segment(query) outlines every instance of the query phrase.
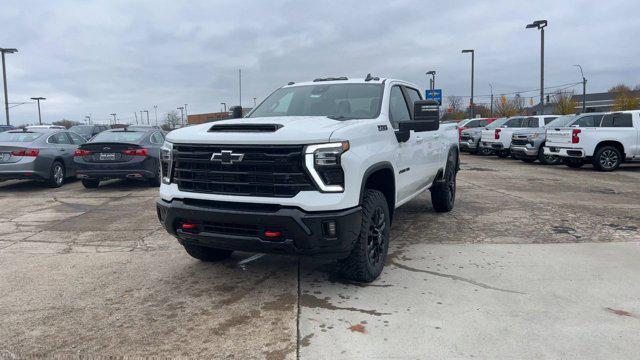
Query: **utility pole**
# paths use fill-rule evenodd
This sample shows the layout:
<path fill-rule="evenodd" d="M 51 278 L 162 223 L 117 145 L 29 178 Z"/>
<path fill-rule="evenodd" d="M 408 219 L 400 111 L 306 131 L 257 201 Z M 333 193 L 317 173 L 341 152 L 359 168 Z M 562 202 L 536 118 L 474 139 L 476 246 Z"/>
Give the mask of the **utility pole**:
<path fill-rule="evenodd" d="M 241 73 L 241 69 L 238 70 L 239 82 L 239 105 L 242 109 L 242 82 Z"/>
<path fill-rule="evenodd" d="M 134 112 L 134 115 L 136 124 L 138 124 L 137 112 Z"/>
<path fill-rule="evenodd" d="M 184 104 L 185 120 L 186 118 L 187 124 L 188 122 L 188 117 L 187 104 Z"/>
<path fill-rule="evenodd" d="M 155 125 L 158 125 L 158 121 L 157 110 L 158 106 L 156 105 L 154 105 L 155 117 Z"/>
<path fill-rule="evenodd" d="M 491 93 L 490 113 L 490 117 L 493 117 L 493 114 L 494 98 L 492 84 L 489 84 Z"/>
<path fill-rule="evenodd" d="M 38 105 L 38 106 L 39 124 L 42 125 L 41 115 L 41 111 L 40 102 L 42 100 L 46 100 L 46 98 L 42 97 L 31 97 L 32 100 L 36 100 Z"/>
<path fill-rule="evenodd" d="M 472 49 L 466 49 L 468 50 L 463 50 L 460 52 L 465 53 L 471 53 L 471 86 L 470 107 L 470 118 L 474 118 L 475 116 L 474 101 L 473 102 L 474 92 L 474 57 L 475 51 Z"/>
<path fill-rule="evenodd" d="M 144 110 L 140 110 L 140 116 L 141 114 L 140 119 L 140 124 L 144 124 L 143 115 Z"/>
<path fill-rule="evenodd" d="M 146 112 L 147 118 L 147 124 L 150 125 L 149 116 L 149 112 L 148 110 L 144 110 L 145 114 Z"/>
<path fill-rule="evenodd" d="M 14 48 L 0 48 L 0 51 L 2 59 L 2 69 L 3 75 L 4 93 L 5 107 L 6 121 L 6 125 L 10 125 L 9 109 L 8 104 L 8 96 L 7 83 L 6 74 L 5 57 L 5 53 L 9 54 L 18 52 L 18 50 Z"/>
<path fill-rule="evenodd" d="M 255 109 L 256 105 L 256 102 L 257 98 L 255 97 L 253 97 L 254 107 Z"/>
<path fill-rule="evenodd" d="M 184 107 L 181 106 L 181 107 L 176 108 L 181 111 L 181 126 L 184 126 Z"/>
<path fill-rule="evenodd" d="M 577 64 L 578 65 L 574 65 L 574 66 L 579 68 L 582 78 L 583 89 L 582 108 L 582 113 L 585 113 L 586 111 L 586 86 L 587 80 L 584 75 L 581 65 Z"/>
<path fill-rule="evenodd" d="M 539 29 L 541 34 L 541 60 L 540 67 L 541 65 L 540 80 L 540 93 L 541 115 L 544 110 L 544 29 L 547 25 L 547 20 L 537 20 L 530 24 L 526 25 L 526 29 L 533 28 Z"/>
<path fill-rule="evenodd" d="M 426 72 L 427 77 L 428 76 L 431 75 L 430 84 L 430 89 L 432 92 L 435 88 L 435 79 L 436 71 L 432 71 L 434 70 Z"/>
<path fill-rule="evenodd" d="M 227 110 L 227 104 L 225 102 L 221 102 L 221 106 L 222 104 L 224 108 L 223 112 L 225 112 L 226 114 Z"/>
<path fill-rule="evenodd" d="M 116 113 L 113 113 L 109 115 L 113 116 L 114 124 L 115 125 L 117 123 L 116 118 Z"/>

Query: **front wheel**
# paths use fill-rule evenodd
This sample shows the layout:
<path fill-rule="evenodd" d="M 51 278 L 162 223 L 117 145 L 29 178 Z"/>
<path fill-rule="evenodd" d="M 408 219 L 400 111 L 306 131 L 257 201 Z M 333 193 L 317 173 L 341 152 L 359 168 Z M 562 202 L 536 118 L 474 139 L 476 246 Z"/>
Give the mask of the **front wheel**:
<path fill-rule="evenodd" d="M 339 261 L 341 275 L 345 278 L 353 281 L 369 283 L 373 281 L 379 276 L 383 269 L 386 259 L 388 251 L 390 231 L 390 217 L 389 208 L 385 197 L 381 191 L 368 189 L 365 192 L 362 202 L 362 222 L 359 236 L 349 256 Z"/>
<path fill-rule="evenodd" d="M 545 155 L 544 152 L 544 147 L 540 145 L 540 149 L 538 155 L 538 159 L 542 165 L 556 165 L 560 163 L 561 162 L 561 158 L 557 156 L 551 155 Z"/>
<path fill-rule="evenodd" d="M 448 156 L 444 177 L 443 181 L 432 186 L 431 193 L 432 204 L 436 212 L 447 212 L 453 209 L 455 201 L 457 168 L 457 160 L 455 152 L 451 151 Z"/>
<path fill-rule="evenodd" d="M 199 260 L 207 262 L 214 262 L 223 260 L 231 256 L 233 250 L 228 250 L 213 248 L 190 244 L 183 244 L 184 248 L 189 255 Z"/>
<path fill-rule="evenodd" d="M 593 158 L 593 163 L 594 167 L 600 171 L 608 172 L 616 170 L 621 164 L 622 156 L 618 148 L 611 146 L 603 146 L 598 149 L 595 154 Z"/>
<path fill-rule="evenodd" d="M 52 188 L 57 188 L 63 185 L 65 178 L 65 170 L 64 166 L 62 162 L 56 160 L 53 163 L 50 170 L 49 178 L 47 181 L 47 185 Z"/>

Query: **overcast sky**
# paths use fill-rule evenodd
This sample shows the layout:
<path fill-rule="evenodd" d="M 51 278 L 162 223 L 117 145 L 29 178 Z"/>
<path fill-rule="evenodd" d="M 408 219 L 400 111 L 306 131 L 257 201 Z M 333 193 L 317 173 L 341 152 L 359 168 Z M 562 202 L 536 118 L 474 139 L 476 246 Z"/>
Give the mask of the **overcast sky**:
<path fill-rule="evenodd" d="M 640 47 L 636 38 L 640 30 L 640 2 L 636 1 L 393 1 L 225 1 L 26 1 L 8 2 L 4 0 L 0 12 L 0 47 L 16 47 L 20 53 L 7 55 L 9 103 L 24 102 L 35 96 L 47 97 L 42 106 L 44 122 L 62 119 L 81 120 L 90 113 L 95 120 L 105 121 L 114 111 L 122 121 L 133 121 L 135 111 L 148 109 L 154 121 L 153 106 L 157 105 L 160 119 L 168 111 L 187 102 L 189 114 L 220 111 L 220 102 L 238 104 L 237 69 L 242 69 L 242 100 L 244 105 L 253 105 L 253 96 L 261 99 L 274 89 L 290 81 L 302 81 L 321 76 L 363 77 L 370 72 L 377 76 L 399 78 L 427 87 L 426 70 L 437 70 L 436 83 L 446 95 L 469 95 L 470 55 L 459 53 L 462 48 L 476 49 L 476 95 L 488 94 L 490 82 L 496 94 L 535 89 L 539 86 L 539 31 L 523 28 L 534 19 L 547 19 L 545 86 L 579 82 L 581 78 L 573 64 L 581 64 L 589 81 L 588 92 L 601 92 L 618 83 L 640 84 Z M 25 104 L 10 109 L 13 124 L 37 122 L 36 104 Z M 477 98 L 476 103 L 488 102 L 487 98 Z M 534 91 L 523 96 L 537 96 Z"/>

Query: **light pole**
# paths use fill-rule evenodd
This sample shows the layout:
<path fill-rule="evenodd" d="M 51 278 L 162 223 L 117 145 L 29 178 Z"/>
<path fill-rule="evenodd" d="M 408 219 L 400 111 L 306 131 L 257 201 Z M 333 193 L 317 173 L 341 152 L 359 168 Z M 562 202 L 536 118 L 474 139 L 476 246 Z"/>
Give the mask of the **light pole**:
<path fill-rule="evenodd" d="M 435 79 L 436 71 L 432 71 L 434 70 L 426 72 L 427 77 L 428 76 L 431 75 L 430 84 L 430 90 L 432 90 L 432 92 L 435 88 Z"/>
<path fill-rule="evenodd" d="M 490 88 L 491 95 L 490 110 L 490 117 L 493 117 L 493 104 L 494 100 L 492 84 L 491 83 L 489 84 Z"/>
<path fill-rule="evenodd" d="M 255 97 L 253 97 L 254 107 L 255 108 L 257 106 L 256 103 L 257 98 Z"/>
<path fill-rule="evenodd" d="M 4 86 L 5 113 L 6 115 L 6 125 L 10 125 L 9 109 L 8 104 L 8 96 L 7 83 L 6 74 L 5 57 L 5 53 L 9 54 L 18 52 L 18 50 L 14 48 L 0 48 L 0 51 L 2 59 L 3 82 Z"/>
<path fill-rule="evenodd" d="M 181 111 L 181 126 L 184 126 L 184 107 L 181 106 L 181 107 L 176 108 Z"/>
<path fill-rule="evenodd" d="M 158 106 L 156 105 L 154 105 L 155 117 L 155 125 L 158 125 L 158 121 L 157 110 Z"/>
<path fill-rule="evenodd" d="M 115 125 L 117 123 L 116 118 L 116 113 L 113 113 L 109 115 L 113 116 L 114 124 Z"/>
<path fill-rule="evenodd" d="M 185 120 L 186 118 L 187 124 L 188 122 L 188 117 L 187 104 L 184 104 Z"/>
<path fill-rule="evenodd" d="M 42 97 L 31 97 L 32 100 L 36 100 L 38 105 L 38 106 L 39 124 L 42 125 L 41 114 L 40 101 L 42 100 L 46 100 L 46 98 Z"/>
<path fill-rule="evenodd" d="M 540 84 L 540 94 L 541 114 L 544 110 L 544 29 L 547 25 L 547 20 L 537 20 L 530 24 L 526 25 L 526 29 L 533 28 L 539 29 L 541 34 L 541 63 Z"/>
<path fill-rule="evenodd" d="M 144 124 L 143 115 L 144 110 L 140 110 L 140 124 Z"/>
<path fill-rule="evenodd" d="M 147 118 L 147 124 L 150 125 L 149 116 L 149 112 L 148 110 L 144 110 L 145 114 L 146 112 Z"/>
<path fill-rule="evenodd" d="M 474 96 L 474 57 L 475 51 L 472 49 L 461 50 L 462 53 L 471 53 L 471 86 L 470 107 L 470 118 L 474 118 L 475 116 L 474 102 L 473 98 Z"/>
<path fill-rule="evenodd" d="M 582 113 L 586 112 L 586 86 L 587 80 L 584 75 L 583 72 L 581 65 L 577 64 L 573 66 L 580 68 L 579 69 L 582 77 L 583 89 L 582 108 Z"/>
<path fill-rule="evenodd" d="M 85 118 L 87 122 L 87 124 L 91 124 L 91 115 L 87 115 L 86 117 L 85 115 Z"/>
<path fill-rule="evenodd" d="M 225 102 L 221 102 L 221 106 L 222 104 L 224 108 L 223 112 L 225 112 L 226 114 L 227 110 L 227 104 Z"/>

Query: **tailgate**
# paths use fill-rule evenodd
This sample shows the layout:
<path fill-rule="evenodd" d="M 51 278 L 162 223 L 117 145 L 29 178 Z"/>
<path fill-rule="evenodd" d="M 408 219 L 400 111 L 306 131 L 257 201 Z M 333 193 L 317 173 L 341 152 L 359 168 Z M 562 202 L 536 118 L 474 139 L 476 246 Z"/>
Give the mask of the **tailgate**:
<path fill-rule="evenodd" d="M 548 146 L 550 142 L 551 143 L 558 144 L 572 144 L 572 132 L 573 128 L 555 128 L 553 129 L 546 129 L 546 142 Z"/>
<path fill-rule="evenodd" d="M 493 142 L 495 139 L 495 131 L 493 130 L 482 130 L 481 141 L 488 142 Z"/>

